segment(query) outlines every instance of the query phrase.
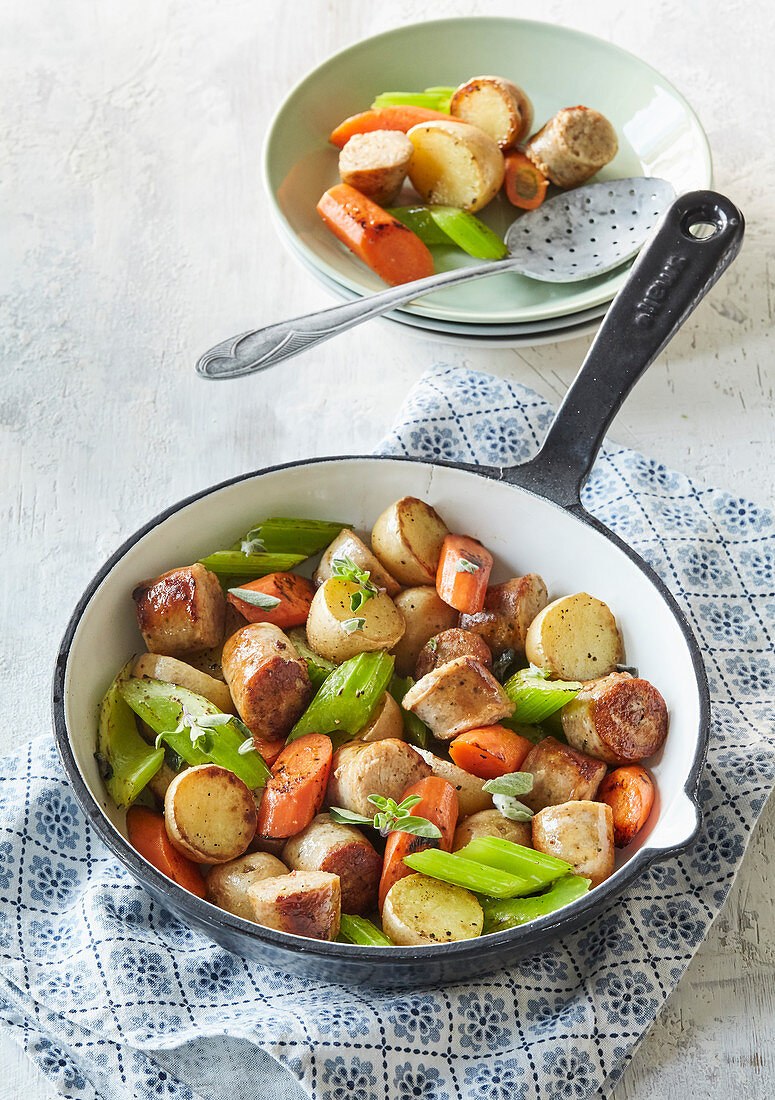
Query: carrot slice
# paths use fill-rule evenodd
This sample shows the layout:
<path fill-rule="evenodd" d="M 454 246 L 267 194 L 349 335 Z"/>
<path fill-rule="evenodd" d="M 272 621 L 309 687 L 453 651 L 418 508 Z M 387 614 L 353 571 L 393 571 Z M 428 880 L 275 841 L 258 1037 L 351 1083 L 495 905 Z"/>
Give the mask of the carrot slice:
<path fill-rule="evenodd" d="M 273 624 L 283 629 L 306 624 L 315 588 L 309 579 L 293 573 L 275 572 L 240 586 L 241 589 L 262 594 L 280 601 L 274 608 L 267 610 L 254 605 L 230 591 L 227 596 L 228 600 L 248 622 L 264 622 Z"/>
<path fill-rule="evenodd" d="M 167 834 L 163 815 L 144 807 L 135 805 L 128 810 L 126 818 L 129 843 L 153 866 L 177 884 L 201 898 L 205 897 L 205 884 L 197 865 L 183 855 L 174 847 Z"/>
<path fill-rule="evenodd" d="M 639 765 L 631 765 L 615 769 L 605 777 L 599 789 L 598 799 L 611 807 L 613 815 L 614 841 L 616 847 L 626 847 L 645 824 L 651 812 L 655 795 L 653 782 L 647 770 Z"/>
<path fill-rule="evenodd" d="M 448 534 L 443 542 L 436 578 L 437 593 L 444 602 L 461 612 L 474 615 L 483 609 L 488 582 L 493 563 L 492 555 L 476 540 L 463 535 Z"/>
<path fill-rule="evenodd" d="M 332 758 L 332 742 L 328 736 L 312 733 L 304 735 L 285 747 L 275 761 L 259 807 L 257 834 L 262 837 L 290 837 L 303 830 L 319 811 L 326 793 Z"/>
<path fill-rule="evenodd" d="M 524 153 L 517 151 L 505 154 L 505 169 L 504 186 L 508 200 L 514 205 L 525 210 L 533 210 L 540 206 L 544 200 L 550 182 Z"/>
<path fill-rule="evenodd" d="M 271 739 L 267 739 L 254 735 L 254 744 L 256 749 L 260 754 L 267 765 L 271 768 L 285 747 L 285 738 Z"/>
<path fill-rule="evenodd" d="M 317 210 L 326 225 L 337 238 L 389 285 L 397 285 L 433 275 L 433 259 L 427 246 L 408 228 L 367 197 L 349 185 L 339 184 L 326 191 L 318 203 Z"/>
<path fill-rule="evenodd" d="M 470 774 L 487 780 L 518 771 L 529 751 L 534 747 L 528 739 L 500 725 L 486 727 L 469 730 L 455 738 L 449 745 L 449 752 L 454 763 Z"/>
<path fill-rule="evenodd" d="M 412 796 L 420 796 L 421 800 L 411 810 L 411 815 L 424 817 L 437 826 L 443 835 L 439 839 L 425 838 L 400 831 L 388 834 L 383 861 L 383 868 L 379 890 L 379 907 L 381 912 L 386 895 L 394 883 L 414 872 L 403 862 L 405 856 L 427 848 L 440 848 L 447 852 L 451 851 L 458 814 L 458 800 L 456 790 L 448 781 L 431 775 L 411 785 L 403 792 L 402 799 Z"/>
<path fill-rule="evenodd" d="M 416 124 L 437 120 L 450 121 L 450 115 L 432 109 L 406 105 L 397 105 L 380 109 L 371 109 L 347 118 L 332 131 L 329 139 L 331 143 L 341 149 L 353 135 L 380 130 L 389 130 L 406 132 Z"/>

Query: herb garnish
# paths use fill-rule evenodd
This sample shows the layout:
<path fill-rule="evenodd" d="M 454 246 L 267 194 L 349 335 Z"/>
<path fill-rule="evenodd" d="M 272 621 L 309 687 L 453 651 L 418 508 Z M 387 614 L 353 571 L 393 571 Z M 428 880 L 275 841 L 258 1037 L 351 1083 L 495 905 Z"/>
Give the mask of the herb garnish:
<path fill-rule="evenodd" d="M 462 556 L 456 565 L 456 572 L 476 573 L 480 570 L 480 565 Z"/>
<path fill-rule="evenodd" d="M 353 633 L 357 631 L 362 631 L 365 625 L 365 618 L 351 618 L 341 622 L 341 624 L 344 630 L 349 634 Z"/>
<path fill-rule="evenodd" d="M 266 552 L 266 547 L 263 540 L 253 535 L 253 532 L 249 532 L 245 539 L 240 542 L 240 550 L 243 554 L 252 555 Z"/>
<path fill-rule="evenodd" d="M 358 585 L 358 591 L 350 595 L 351 610 L 356 613 L 366 601 L 379 594 L 379 590 L 372 581 L 368 570 L 361 569 L 348 555 L 332 559 L 332 572 L 333 576 L 342 578 Z"/>
<path fill-rule="evenodd" d="M 248 588 L 237 587 L 228 589 L 229 594 L 233 594 L 238 598 L 249 605 L 254 606 L 266 611 L 271 611 L 278 607 L 281 602 L 279 598 Z"/>
<path fill-rule="evenodd" d="M 534 816 L 534 812 L 519 800 L 518 796 L 529 793 L 533 788 L 534 776 L 529 772 L 515 772 L 500 776 L 486 782 L 483 786 L 483 790 L 493 795 L 493 802 L 496 808 L 507 819 L 522 822 L 528 821 Z"/>
<path fill-rule="evenodd" d="M 206 739 L 210 731 L 215 727 L 239 721 L 233 715 L 225 714 L 213 714 L 196 717 L 188 710 L 186 706 L 182 705 L 178 725 L 172 734 L 174 736 L 188 729 L 192 745 L 197 748 L 199 740 Z M 156 736 L 155 747 L 159 749 L 164 738 L 168 735 L 168 731 L 162 731 Z"/>
<path fill-rule="evenodd" d="M 420 796 L 411 796 L 398 803 L 391 799 L 376 795 L 371 795 L 367 798 L 379 811 L 371 818 L 337 807 L 331 807 L 330 812 L 331 819 L 336 823 L 371 826 L 378 830 L 383 837 L 392 832 L 399 831 L 431 839 L 438 839 L 442 835 L 437 826 L 425 818 L 411 815 L 410 811 L 421 800 Z"/>

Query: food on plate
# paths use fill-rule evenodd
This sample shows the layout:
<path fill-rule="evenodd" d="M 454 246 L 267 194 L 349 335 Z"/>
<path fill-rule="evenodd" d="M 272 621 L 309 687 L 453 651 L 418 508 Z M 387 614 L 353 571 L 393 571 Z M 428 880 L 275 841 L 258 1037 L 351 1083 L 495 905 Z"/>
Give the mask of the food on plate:
<path fill-rule="evenodd" d="M 494 198 L 503 183 L 505 169 L 503 156 L 495 141 L 479 127 L 449 119 L 419 123 L 407 133 L 414 148 L 408 172 L 412 185 L 423 201 L 433 204 L 458 207 L 471 213 L 480 210 Z"/>
<path fill-rule="evenodd" d="M 327 190 L 318 202 L 317 210 L 326 225 L 339 240 L 388 284 L 392 286 L 424 278 L 434 274 L 433 259 L 426 245 L 403 224 L 366 196 L 347 184 L 340 183 Z"/>
<path fill-rule="evenodd" d="M 528 141 L 525 148 L 526 155 L 553 184 L 566 189 L 576 187 L 586 182 L 614 158 L 618 150 L 617 135 L 609 120 L 599 112 L 583 106 L 561 109 Z"/>
<path fill-rule="evenodd" d="M 536 210 L 543 202 L 550 182 L 522 151 L 513 150 L 505 154 L 504 161 L 505 166 L 504 189 L 508 201 L 515 207 L 526 210 Z"/>
<path fill-rule="evenodd" d="M 565 680 L 582 681 L 605 676 L 614 671 L 623 660 L 624 651 L 622 639 L 613 614 L 604 602 L 583 592 L 556 599 L 543 608 L 530 623 L 525 640 L 525 652 L 531 664 L 547 670 L 555 676 Z"/>
<path fill-rule="evenodd" d="M 613 818 L 611 807 L 605 803 L 586 800 L 573 800 L 560 805 L 547 806 L 536 814 L 532 821 L 533 845 L 536 850 L 559 858 L 571 864 L 575 873 L 589 879 L 593 887 L 598 885 L 612 874 L 614 869 L 614 841 Z"/>
<path fill-rule="evenodd" d="M 668 724 L 667 706 L 659 691 L 647 681 L 623 672 L 615 672 L 601 678 L 587 682 L 573 700 L 564 705 L 561 714 L 563 731 L 570 745 L 612 765 L 632 764 L 651 756 L 661 748 L 667 736 Z"/>
<path fill-rule="evenodd" d="M 476 258 L 493 260 L 502 259 L 509 253 L 503 239 L 482 221 L 466 211 L 451 206 L 429 205 L 413 205 L 405 207 L 390 207 L 388 212 L 403 223 L 427 245 L 456 245 L 464 252 Z"/>
<path fill-rule="evenodd" d="M 615 847 L 629 846 L 646 823 L 655 799 L 654 780 L 640 762 L 661 749 L 668 731 L 668 704 L 649 681 L 617 668 L 625 659 L 622 635 L 607 604 L 583 592 L 548 600 L 547 586 L 535 571 L 490 583 L 495 560 L 473 532 L 452 531 L 430 502 L 405 496 L 382 510 L 369 535 L 333 521 L 272 517 L 192 566 L 179 566 L 134 590 L 149 651 L 129 659 L 110 684 L 99 711 L 95 759 L 110 799 L 127 813 L 127 834 L 136 851 L 175 883 L 240 918 L 284 932 L 359 946 L 428 945 L 497 932 L 539 919 L 581 898 L 612 873 Z M 161 814 L 137 801 L 144 798 L 164 808 Z M 160 644 L 177 654 L 151 651 Z"/>
<path fill-rule="evenodd" d="M 380 130 L 362 134 L 355 134 L 346 143 L 339 156 L 339 171 L 342 183 L 350 186 L 382 206 L 388 205 L 395 200 L 403 184 L 413 152 L 413 144 L 404 133 L 393 130 Z"/>
<path fill-rule="evenodd" d="M 371 105 L 374 110 L 392 106 L 409 105 L 428 108 L 449 115 L 450 104 L 455 88 L 450 86 L 432 86 L 421 92 L 400 92 L 388 91 L 378 94 Z"/>
<path fill-rule="evenodd" d="M 405 133 L 419 123 L 437 120 L 448 121 L 450 114 L 414 105 L 395 105 L 375 110 L 368 110 L 347 118 L 330 133 L 329 141 L 341 150 L 354 135 L 382 131 L 396 131 Z"/>
<path fill-rule="evenodd" d="M 502 150 L 514 147 L 529 133 L 533 123 L 533 107 L 526 93 L 511 81 L 499 77 L 481 76 L 472 78 L 455 90 L 450 102 L 450 114 L 461 121 L 476 126 L 490 136 Z"/>

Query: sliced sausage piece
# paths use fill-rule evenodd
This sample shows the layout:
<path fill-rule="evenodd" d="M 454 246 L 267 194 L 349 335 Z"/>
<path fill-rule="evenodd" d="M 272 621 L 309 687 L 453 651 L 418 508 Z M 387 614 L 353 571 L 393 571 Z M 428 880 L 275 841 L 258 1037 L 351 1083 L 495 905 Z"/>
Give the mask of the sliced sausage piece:
<path fill-rule="evenodd" d="M 286 843 L 282 856 L 283 862 L 294 871 L 321 871 L 338 875 L 340 880 L 342 911 L 348 914 L 364 914 L 376 909 L 378 888 L 382 869 L 382 859 L 367 838 L 355 827 L 333 822 L 329 814 L 323 813 L 316 816 L 307 828 Z"/>
<path fill-rule="evenodd" d="M 593 799 L 607 770 L 605 764 L 569 746 L 563 744 L 552 737 L 546 737 L 531 750 L 519 770 L 530 773 L 534 776 L 533 789 L 520 800 L 537 812 L 547 806 L 554 806 L 573 800 Z"/>
<path fill-rule="evenodd" d="M 453 627 L 431 637 L 418 656 L 414 672 L 415 679 L 419 680 L 434 669 L 459 657 L 472 657 L 488 670 L 492 668 L 492 656 L 488 645 L 480 635 L 469 630 Z"/>
<path fill-rule="evenodd" d="M 431 729 L 437 738 L 448 740 L 469 729 L 490 725 L 512 714 L 514 706 L 499 683 L 481 663 L 470 657 L 459 657 L 436 669 L 421 679 L 408 691 L 403 700 L 403 707 L 418 715 Z"/>
<path fill-rule="evenodd" d="M 267 740 L 285 736 L 306 708 L 313 695 L 306 664 L 283 631 L 269 623 L 251 623 L 237 631 L 224 645 L 222 660 L 223 673 L 240 717 L 256 736 Z"/>
<path fill-rule="evenodd" d="M 613 673 L 605 677 L 586 683 L 581 691 L 561 712 L 563 730 L 570 745 L 612 765 L 635 763 L 652 755 L 664 744 L 668 730 L 668 713 L 665 700 L 656 688 L 646 680 L 632 677 L 625 673 Z"/>
<path fill-rule="evenodd" d="M 248 920 L 253 920 L 253 907 L 249 891 L 252 885 L 265 879 L 287 874 L 289 870 L 279 859 L 265 852 L 254 852 L 227 863 L 214 867 L 206 879 L 206 898 L 220 908 Z"/>
<path fill-rule="evenodd" d="M 527 847 L 532 847 L 532 831 L 530 822 L 517 822 L 503 817 L 497 809 L 488 809 L 470 815 L 460 821 L 455 831 L 452 850 L 457 851 L 475 839 L 486 837 L 502 838 Z"/>
<path fill-rule="evenodd" d="M 461 629 L 481 635 L 496 658 L 511 648 L 519 654 L 524 654 L 527 631 L 532 621 L 547 604 L 548 596 L 545 584 L 538 574 L 531 573 L 499 584 L 490 586 L 487 590 L 483 611 L 473 615 L 461 614 L 459 624 Z"/>
<path fill-rule="evenodd" d="M 532 821 L 533 845 L 536 850 L 562 859 L 571 864 L 577 874 L 590 878 L 592 887 L 597 886 L 611 875 L 614 869 L 614 847 L 613 816 L 610 805 L 583 799 L 545 808 L 535 815 Z"/>
<path fill-rule="evenodd" d="M 405 625 L 404 635 L 392 651 L 395 657 L 396 672 L 401 676 L 411 675 L 414 671 L 419 653 L 432 636 L 457 624 L 458 613 L 440 598 L 435 588 L 428 586 L 418 586 L 405 589 L 395 599 L 395 605 L 403 616 Z"/>
<path fill-rule="evenodd" d="M 379 588 L 383 588 L 392 599 L 399 593 L 401 587 L 394 577 L 384 568 L 376 557 L 360 538 L 349 529 L 343 529 L 324 552 L 313 578 L 315 584 L 319 586 L 334 575 L 334 560 L 348 558 L 360 569 L 369 572 L 371 581 Z"/>
<path fill-rule="evenodd" d="M 394 201 L 402 187 L 414 149 L 413 144 L 405 134 L 398 131 L 379 130 L 354 135 L 346 143 L 339 156 L 339 172 L 342 183 L 348 184 L 380 205 L 389 205 Z"/>
<path fill-rule="evenodd" d="M 345 744 L 334 754 L 326 799 L 329 805 L 343 808 L 365 816 L 372 816 L 378 811 L 368 799 L 370 795 L 379 795 L 400 802 L 404 789 L 420 779 L 432 774 L 432 769 L 413 747 L 397 739 L 385 739 L 371 743 L 356 741 Z"/>
<path fill-rule="evenodd" d="M 226 604 L 218 578 L 201 564 L 197 563 L 167 572 L 153 579 L 141 582 L 132 593 L 135 604 L 138 624 L 149 652 L 173 656 L 187 655 L 207 649 L 218 644 L 223 636 Z"/>
<path fill-rule="evenodd" d="M 249 890 L 252 909 L 252 919 L 257 923 L 283 932 L 320 940 L 334 940 L 338 934 L 341 914 L 341 898 L 340 881 L 337 875 L 318 871 L 295 871 L 290 874 L 265 879 L 252 885 Z"/>
<path fill-rule="evenodd" d="M 561 109 L 527 142 L 525 154 L 551 182 L 562 188 L 574 188 L 585 182 L 614 158 L 618 150 L 617 135 L 609 120 L 599 112 L 583 106 Z"/>
<path fill-rule="evenodd" d="M 493 798 L 484 788 L 484 780 L 465 771 L 450 760 L 434 755 L 430 750 L 419 748 L 416 750 L 431 767 L 433 775 L 450 783 L 457 793 L 459 814 L 461 818 L 471 815 L 483 810 L 493 809 Z"/>

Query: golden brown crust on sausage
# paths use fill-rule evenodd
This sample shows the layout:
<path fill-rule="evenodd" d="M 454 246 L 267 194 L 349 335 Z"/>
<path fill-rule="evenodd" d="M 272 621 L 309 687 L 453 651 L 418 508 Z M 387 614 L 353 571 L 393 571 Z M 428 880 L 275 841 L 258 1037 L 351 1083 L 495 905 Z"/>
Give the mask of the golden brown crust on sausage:
<path fill-rule="evenodd" d="M 139 627 L 149 652 L 170 656 L 179 656 L 201 651 L 219 643 L 223 635 L 226 605 L 218 578 L 199 563 L 169 571 L 157 577 L 140 583 L 132 593 Z"/>
<path fill-rule="evenodd" d="M 521 800 L 535 811 L 574 800 L 593 799 L 607 770 L 605 764 L 549 736 L 532 748 L 519 769 L 533 774 L 534 781 L 532 790 Z"/>
<path fill-rule="evenodd" d="M 290 874 L 264 880 L 252 886 L 250 892 L 253 909 L 253 919 L 259 924 L 303 937 L 325 940 L 334 940 L 338 934 L 341 910 L 341 891 L 338 877 L 328 873 L 312 871 L 295 871 Z"/>
<path fill-rule="evenodd" d="M 621 673 L 614 673 L 606 677 L 586 683 L 575 699 L 564 708 L 562 714 L 563 729 L 570 744 L 582 751 L 613 765 L 634 763 L 653 755 L 664 743 L 668 730 L 668 711 L 664 698 L 650 682 Z"/>
<path fill-rule="evenodd" d="M 341 888 L 342 910 L 350 915 L 367 913 L 376 907 L 379 882 L 382 869 L 382 859 L 367 838 L 355 827 L 333 822 L 329 814 L 318 814 L 307 828 L 287 842 L 283 851 L 283 860 L 292 870 L 317 870 L 339 875 Z"/>
<path fill-rule="evenodd" d="M 448 740 L 469 729 L 493 724 L 512 713 L 514 706 L 499 683 L 485 667 L 471 657 L 460 657 L 437 668 L 417 682 L 403 698 L 403 707 L 415 713 L 429 726 L 436 737 Z"/>
<path fill-rule="evenodd" d="M 488 645 L 479 634 L 457 627 L 453 627 L 438 634 L 427 643 L 418 656 L 415 668 L 415 679 L 419 680 L 434 669 L 459 657 L 466 656 L 472 657 L 490 671 L 492 664 L 492 656 Z"/>
<path fill-rule="evenodd" d="M 294 646 L 280 629 L 267 623 L 253 623 L 244 627 L 231 636 L 224 645 L 222 661 L 223 672 L 240 716 L 255 735 L 268 739 L 286 735 L 304 710 L 313 694 L 306 663 L 300 659 Z"/>
<path fill-rule="evenodd" d="M 539 574 L 532 573 L 488 587 L 483 610 L 474 615 L 460 614 L 460 628 L 478 634 L 486 641 L 494 656 L 499 656 L 507 650 L 512 648 L 519 654 L 524 654 L 526 634 L 531 622 L 548 602 L 547 588 Z"/>

